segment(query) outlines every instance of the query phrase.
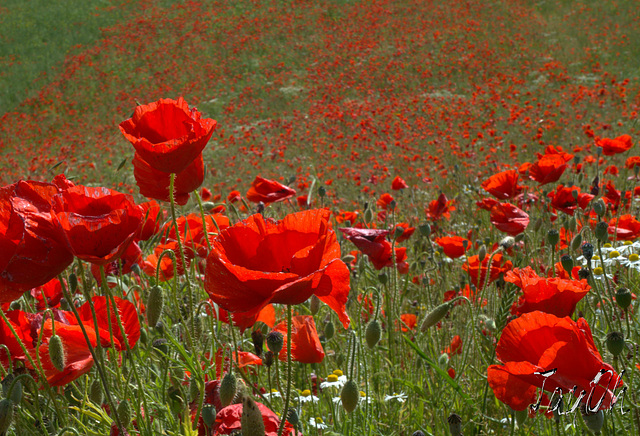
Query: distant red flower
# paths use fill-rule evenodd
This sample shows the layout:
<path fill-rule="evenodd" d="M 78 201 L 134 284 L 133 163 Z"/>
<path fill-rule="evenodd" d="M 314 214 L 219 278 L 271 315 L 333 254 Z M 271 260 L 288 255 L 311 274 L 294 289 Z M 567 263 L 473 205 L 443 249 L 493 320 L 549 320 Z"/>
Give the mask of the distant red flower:
<path fill-rule="evenodd" d="M 132 117 L 122 122 L 119 127 L 125 138 L 131 142 L 140 158 L 155 170 L 166 173 L 180 173 L 192 165 L 193 161 L 199 158 L 212 135 L 217 124 L 215 120 L 208 118 L 202 118 L 201 113 L 194 108 L 190 109 L 185 100 L 181 96 L 177 101 L 170 99 L 164 99 L 145 105 L 137 106 Z"/>
<path fill-rule="evenodd" d="M 614 218 L 609 221 L 608 233 L 615 236 L 617 240 L 633 240 L 640 237 L 640 222 L 632 215 L 623 215 L 618 218 Z"/>
<path fill-rule="evenodd" d="M 18 181 L 20 182 L 0 188 L 0 303 L 8 303 L 18 298 L 26 291 L 45 284 L 62 272 L 73 262 L 73 256 L 65 244 L 62 233 L 52 220 L 51 213 L 51 199 L 60 191 L 55 185 L 47 183 Z"/>
<path fill-rule="evenodd" d="M 159 244 L 155 247 L 153 253 L 147 256 L 143 264 L 142 268 L 145 273 L 150 276 L 154 276 L 157 274 L 160 281 L 166 281 L 174 278 L 174 262 L 171 256 L 166 254 L 160 258 L 160 257 L 165 250 L 172 250 L 177 261 L 176 267 L 178 275 L 184 275 L 185 267 L 180 256 L 177 241 L 173 240 L 165 243 Z M 188 268 L 195 256 L 195 252 L 188 247 L 184 247 L 185 260 Z M 157 273 L 157 268 L 161 271 Z"/>
<path fill-rule="evenodd" d="M 340 230 L 346 238 L 354 244 L 362 253 L 367 255 L 375 268 L 379 270 L 385 267 L 393 265 L 392 258 L 392 247 L 386 237 L 389 233 L 389 230 L 374 229 L 340 228 Z"/>
<path fill-rule="evenodd" d="M 477 295 L 476 288 L 472 289 L 470 285 L 466 284 L 462 289 L 458 290 L 450 290 L 445 292 L 444 295 L 443 302 L 451 301 L 458 296 L 463 296 L 467 298 L 470 302 L 475 303 L 481 304 L 482 307 L 486 306 L 488 302 L 484 298 L 481 302 Z M 462 305 L 465 300 L 458 300 L 453 304 L 458 305 Z"/>
<path fill-rule="evenodd" d="M 68 248 L 75 256 L 85 261 L 101 265 L 107 264 L 120 257 L 137 234 L 141 224 L 142 216 L 142 209 L 135 204 L 131 196 L 104 188 L 94 188 L 82 186 L 75 186 L 53 197 L 51 214 L 54 220 L 60 228 Z"/>
<path fill-rule="evenodd" d="M 449 346 L 445 348 L 444 352 L 450 355 L 451 356 L 457 355 L 462 353 L 462 347 L 463 345 L 461 337 L 459 335 L 455 335 L 452 339 L 450 344 Z"/>
<path fill-rule="evenodd" d="M 377 205 L 380 209 L 385 210 L 390 209 L 390 206 L 394 199 L 389 193 L 383 193 L 377 201 Z"/>
<path fill-rule="evenodd" d="M 141 194 L 146 197 L 166 202 L 170 201 L 169 191 L 171 174 L 154 168 L 144 160 L 136 153 L 133 160 L 134 171 L 134 175 Z M 185 205 L 189 199 L 189 194 L 198 188 L 204 182 L 204 162 L 201 154 L 199 155 L 181 172 L 176 173 L 174 184 L 174 199 L 177 204 L 181 205 Z"/>
<path fill-rule="evenodd" d="M 121 256 L 117 259 L 103 266 L 106 276 L 120 276 L 128 274 L 131 272 L 134 265 L 143 266 L 142 252 L 139 246 L 136 242 L 131 242 Z M 91 264 L 91 273 L 101 287 L 102 282 L 100 266 L 96 264 Z M 109 282 L 109 287 L 115 287 L 116 283 Z"/>
<path fill-rule="evenodd" d="M 485 209 L 483 210 L 491 211 L 491 209 L 499 203 L 498 201 L 492 198 L 484 198 L 481 200 L 476 202 L 476 206 L 480 209 Z"/>
<path fill-rule="evenodd" d="M 265 204 L 282 201 L 292 197 L 296 195 L 296 190 L 272 180 L 265 179 L 259 176 L 257 176 L 252 183 L 251 187 L 246 195 L 248 200 L 255 203 L 262 202 Z"/>
<path fill-rule="evenodd" d="M 394 229 L 395 233 L 395 229 L 402 228 L 403 232 L 400 236 L 395 239 L 396 243 L 400 243 L 405 241 L 409 239 L 413 234 L 415 231 L 415 227 L 410 227 L 408 223 L 397 223 Z"/>
<path fill-rule="evenodd" d="M 324 358 L 325 354 L 319 339 L 316 327 L 315 322 L 312 316 L 307 315 L 303 316 L 294 316 L 292 319 L 292 328 L 291 347 L 292 359 L 301 363 L 320 363 Z M 281 350 L 279 356 L 279 360 L 286 361 L 287 357 L 286 342 L 287 344 L 287 326 L 285 321 L 284 321 L 275 326 L 274 330 L 282 333 L 285 345 Z"/>
<path fill-rule="evenodd" d="M 550 154 L 546 155 L 542 155 L 536 163 L 525 163 L 518 169 L 521 174 L 528 172 L 530 179 L 536 181 L 541 185 L 556 182 L 563 174 L 567 167 L 567 163 L 563 155 L 555 154 Z"/>
<path fill-rule="evenodd" d="M 596 407 L 598 401 L 603 400 L 601 408 L 608 409 L 615 400 L 613 390 L 619 378 L 612 366 L 604 362 L 594 343 L 590 328 L 586 321 L 581 317 L 576 323 L 568 317 L 560 318 L 550 314 L 537 311 L 525 314 L 509 323 L 502 332 L 496 350 L 497 357 L 504 365 L 491 365 L 488 369 L 488 381 L 497 398 L 515 410 L 524 410 L 536 401 L 536 390 L 543 387 L 548 392 L 552 392 L 558 387 L 564 393 L 571 392 L 576 385 L 575 395 L 577 398 L 584 389 L 586 397 L 582 400 L 590 407 Z M 555 370 L 555 374 L 545 378 L 538 373 Z M 592 383 L 601 370 L 605 371 L 597 384 Z"/>
<path fill-rule="evenodd" d="M 215 422 L 213 425 L 213 434 L 218 435 L 229 435 L 241 430 L 241 421 L 243 404 L 233 404 L 218 411 Z M 278 436 L 278 428 L 280 424 L 280 420 L 277 415 L 261 403 L 255 403 L 261 413 L 265 427 L 265 436 Z M 288 436 L 292 436 L 296 433 L 294 427 L 286 421 L 283 435 Z"/>
<path fill-rule="evenodd" d="M 540 277 L 529 267 L 522 269 L 516 268 L 505 273 L 504 280 L 515 284 L 522 289 L 523 293 L 518 302 L 512 307 L 512 313 L 519 315 L 538 310 L 561 317 L 572 315 L 577 304 L 591 289 L 586 280 L 567 280 L 556 277 L 550 278 Z"/>
<path fill-rule="evenodd" d="M 521 192 L 523 188 L 518 185 L 518 181 L 519 175 L 517 171 L 513 170 L 510 170 L 501 172 L 490 177 L 482 183 L 482 188 L 498 199 L 503 200 L 513 198 Z"/>
<path fill-rule="evenodd" d="M 306 195 L 301 195 L 296 198 L 297 202 L 299 207 L 302 208 L 306 207 L 308 204 L 308 196 Z"/>
<path fill-rule="evenodd" d="M 201 200 L 207 202 L 207 201 L 211 201 L 213 197 L 212 193 L 208 188 L 204 187 L 201 190 L 200 194 Z"/>
<path fill-rule="evenodd" d="M 632 169 L 637 166 L 640 166 L 640 156 L 631 156 L 626 159 L 625 163 L 625 167 L 629 169 Z"/>
<path fill-rule="evenodd" d="M 603 138 L 596 140 L 596 145 L 602 148 L 602 153 L 606 156 L 610 156 L 628 151 L 633 145 L 633 142 L 631 136 L 627 134 L 616 137 L 617 138 L 612 139 L 608 138 Z"/>
<path fill-rule="evenodd" d="M 451 211 L 455 210 L 454 200 L 448 200 L 444 194 L 440 194 L 437 200 L 431 201 L 426 211 L 425 211 L 427 218 L 434 221 L 438 220 L 443 217 L 449 220 Z"/>
<path fill-rule="evenodd" d="M 467 258 L 467 262 L 463 264 L 462 269 L 468 273 L 472 284 L 477 288 L 484 284 L 485 282 L 490 283 L 498 278 L 502 274 L 511 269 L 512 265 L 512 261 L 506 261 L 503 265 L 503 257 L 502 253 L 497 253 L 492 256 L 489 280 L 486 279 L 487 275 L 488 263 L 490 256 L 488 254 L 480 265 L 478 254 Z"/>
<path fill-rule="evenodd" d="M 392 183 L 392 187 L 391 185 L 392 190 L 398 190 L 405 189 L 409 187 L 405 181 L 399 176 L 397 176 L 393 179 Z"/>
<path fill-rule="evenodd" d="M 590 201 L 595 197 L 591 194 L 581 193 L 579 187 L 566 187 L 560 184 L 555 190 L 550 192 L 548 196 L 551 200 L 550 205 L 553 209 L 562 211 L 572 216 L 578 206 L 583 209 L 586 209 Z"/>
<path fill-rule="evenodd" d="M 468 239 L 458 236 L 445 236 L 447 237 L 436 238 L 435 241 L 436 244 L 443 248 L 444 253 L 450 258 L 454 259 L 462 256 L 465 254 L 465 250 L 464 245 L 466 240 L 467 251 L 471 247 L 471 243 Z"/>
<path fill-rule="evenodd" d="M 236 190 L 234 190 L 230 192 L 227 197 L 227 201 L 230 203 L 234 203 L 241 200 L 242 197 L 241 196 L 240 192 Z"/>
<path fill-rule="evenodd" d="M 529 224 L 529 215 L 517 207 L 509 203 L 499 203 L 491 209 L 490 221 L 497 229 L 510 235 L 515 236 L 523 232 Z"/>
<path fill-rule="evenodd" d="M 414 330 L 416 328 L 417 324 L 417 316 L 414 314 L 403 314 L 399 316 L 402 322 L 400 325 L 401 325 L 401 331 L 406 332 L 410 330 Z"/>
<path fill-rule="evenodd" d="M 351 225 L 355 224 L 358 219 L 358 212 L 354 211 L 340 211 L 340 212 L 334 215 L 335 219 L 338 224 L 342 224 L 348 221 L 352 224 Z"/>
<path fill-rule="evenodd" d="M 330 212 L 325 209 L 304 211 L 288 215 L 281 222 L 267 221 L 258 213 L 222 231 L 213 243 L 212 251 L 207 258 L 205 273 L 205 288 L 211 299 L 224 309 L 233 312 L 257 312 L 269 303 L 300 304 L 314 294 L 335 311 L 346 328 L 350 324 L 345 308 L 349 290 L 349 270 L 340 257 L 340 246 L 329 221 Z"/>

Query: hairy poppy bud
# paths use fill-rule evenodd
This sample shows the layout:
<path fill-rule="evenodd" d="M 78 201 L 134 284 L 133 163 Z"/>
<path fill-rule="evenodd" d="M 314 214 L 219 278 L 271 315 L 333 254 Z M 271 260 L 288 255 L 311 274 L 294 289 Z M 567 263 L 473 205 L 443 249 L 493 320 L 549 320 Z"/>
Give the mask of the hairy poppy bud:
<path fill-rule="evenodd" d="M 595 228 L 594 233 L 596 237 L 600 242 L 605 243 L 608 241 L 608 223 L 604 221 L 601 221 L 597 223 Z"/>
<path fill-rule="evenodd" d="M 525 410 L 515 411 L 514 413 L 516 421 L 519 427 L 523 427 L 524 423 L 528 416 L 528 412 L 526 408 Z"/>
<path fill-rule="evenodd" d="M 220 400 L 223 407 L 225 407 L 231 404 L 236 394 L 237 384 L 236 378 L 233 373 L 229 372 L 223 378 L 220 385 L 219 392 Z"/>
<path fill-rule="evenodd" d="M 383 285 L 384 285 L 388 282 L 388 278 L 387 274 L 383 272 L 384 273 L 379 274 L 378 277 L 378 281 Z"/>
<path fill-rule="evenodd" d="M 204 404 L 202 410 L 201 414 L 203 419 L 203 421 L 207 427 L 212 427 L 212 425 L 215 421 L 215 419 L 217 412 L 215 406 L 212 404 Z"/>
<path fill-rule="evenodd" d="M 577 221 L 575 216 L 573 216 L 569 219 L 567 229 L 572 232 L 575 232 L 577 229 Z"/>
<path fill-rule="evenodd" d="M 10 306 L 10 310 L 21 310 L 21 305 L 20 301 L 16 300 L 12 302 L 11 302 Z"/>
<path fill-rule="evenodd" d="M 371 221 L 373 217 L 373 212 L 370 210 L 372 209 L 366 209 L 364 213 L 364 219 L 366 223 L 372 222 Z"/>
<path fill-rule="evenodd" d="M 610 353 L 614 356 L 618 356 L 624 349 L 625 341 L 623 333 L 617 332 L 610 332 L 606 338 L 606 346 Z"/>
<path fill-rule="evenodd" d="M 294 427 L 298 425 L 299 421 L 299 417 L 295 409 L 291 408 L 288 411 L 287 416 L 287 420 L 290 424 L 294 426 Z"/>
<path fill-rule="evenodd" d="M 155 327 L 160 319 L 163 310 L 164 302 L 164 298 L 161 286 L 155 286 L 151 288 L 147 301 L 146 310 L 147 319 L 149 327 Z"/>
<path fill-rule="evenodd" d="M 546 238 L 548 243 L 551 247 L 555 247 L 558 242 L 559 242 L 560 236 L 558 230 L 554 229 L 550 229 L 547 233 L 547 238 Z"/>
<path fill-rule="evenodd" d="M 561 258 L 561 264 L 564 270 L 570 275 L 574 265 L 573 260 L 570 255 L 563 255 Z"/>
<path fill-rule="evenodd" d="M 510 236 L 507 236 L 502 239 L 499 243 L 499 245 L 502 249 L 507 250 L 511 248 L 515 245 L 515 238 Z"/>
<path fill-rule="evenodd" d="M 478 261 L 482 263 L 486 257 L 487 253 L 487 250 L 486 245 L 483 244 L 480 248 L 478 254 Z"/>
<path fill-rule="evenodd" d="M 421 331 L 425 331 L 430 328 L 436 325 L 439 321 L 445 317 L 453 305 L 451 302 L 445 302 L 432 310 L 424 319 L 421 326 Z"/>
<path fill-rule="evenodd" d="M 129 404 L 127 400 L 123 400 L 118 404 L 116 412 L 119 420 L 123 426 L 127 427 L 131 420 L 131 409 Z"/>
<path fill-rule="evenodd" d="M 630 305 L 632 300 L 632 296 L 630 291 L 626 288 L 620 288 L 616 290 L 616 292 L 615 297 L 617 305 L 623 309 L 627 309 Z"/>
<path fill-rule="evenodd" d="M 73 295 L 76 291 L 78 287 L 78 281 L 77 277 L 75 273 L 71 273 L 68 278 L 68 282 L 71 293 Z"/>
<path fill-rule="evenodd" d="M 279 354 L 283 347 L 284 341 L 282 333 L 276 331 L 272 331 L 266 335 L 266 339 L 267 345 L 269 349 L 275 354 Z"/>
<path fill-rule="evenodd" d="M 447 420 L 449 425 L 449 429 L 451 436 L 460 436 L 462 435 L 461 426 L 462 421 L 461 417 L 457 414 L 455 413 L 451 413 Z"/>
<path fill-rule="evenodd" d="M 314 294 L 313 293 L 309 301 L 309 307 L 312 314 L 312 315 L 316 315 L 319 311 L 320 307 L 320 301 L 318 297 Z M 343 260 L 344 262 L 344 257 Z"/>
<path fill-rule="evenodd" d="M 381 327 L 378 321 L 375 319 L 370 321 L 367 326 L 365 332 L 365 339 L 368 347 L 372 349 L 375 347 L 380 340 L 381 336 Z"/>
<path fill-rule="evenodd" d="M 394 232 L 394 239 L 397 239 L 401 237 L 404 233 L 404 228 L 400 226 L 396 226 Z"/>
<path fill-rule="evenodd" d="M 90 387 L 89 394 L 89 398 L 91 402 L 98 405 L 102 405 L 103 401 L 103 388 L 101 382 L 98 380 L 94 380 Z"/>
<path fill-rule="evenodd" d="M 200 392 L 200 387 L 197 381 L 193 376 L 190 381 L 189 388 L 189 398 L 192 402 L 197 400 L 199 396 Z"/>
<path fill-rule="evenodd" d="M 241 419 L 241 428 L 243 436 L 265 436 L 265 428 L 263 419 L 261 413 L 253 399 L 247 396 L 242 399 L 243 409 Z"/>
<path fill-rule="evenodd" d="M 254 349 L 256 353 L 259 357 L 262 355 L 263 351 L 264 337 L 261 331 L 259 330 L 254 330 L 251 334 L 252 341 L 254 346 Z"/>
<path fill-rule="evenodd" d="M 318 189 L 318 194 L 320 198 L 323 198 L 326 194 L 326 188 L 324 186 L 320 186 Z"/>
<path fill-rule="evenodd" d="M 328 321 L 325 325 L 324 330 L 324 335 L 327 341 L 332 339 L 335 333 L 335 329 L 334 325 L 332 321 Z"/>
<path fill-rule="evenodd" d="M 603 410 L 599 410 L 595 413 L 592 414 L 585 409 L 585 404 L 583 403 L 581 407 L 581 412 L 583 420 L 587 428 L 592 432 L 596 434 L 600 434 L 604 421 L 604 414 Z"/>
<path fill-rule="evenodd" d="M 593 245 L 587 242 L 588 243 L 583 244 L 582 247 L 582 253 L 586 260 L 589 261 L 592 259 L 593 255 L 594 248 Z"/>
<path fill-rule="evenodd" d="M 579 249 L 581 247 L 583 240 L 582 235 L 581 233 L 577 233 L 573 238 L 571 242 L 571 250 L 575 251 Z"/>
<path fill-rule="evenodd" d="M 0 434 L 5 434 L 11 424 L 13 420 L 13 405 L 11 400 L 5 398 L 0 401 Z"/>
<path fill-rule="evenodd" d="M 431 228 L 430 224 L 426 223 L 428 224 L 423 224 L 419 226 L 419 230 L 422 235 L 426 237 L 429 237 L 431 233 Z"/>
<path fill-rule="evenodd" d="M 49 340 L 49 355 L 52 363 L 55 368 L 59 371 L 64 371 L 66 359 L 62 340 L 59 335 L 53 335 Z"/>
<path fill-rule="evenodd" d="M 448 366 L 450 359 L 450 357 L 448 353 L 444 353 L 439 356 L 438 361 L 439 366 L 443 367 L 441 368 L 445 368 Z"/>
<path fill-rule="evenodd" d="M 353 380 L 348 380 L 343 387 L 341 391 L 340 397 L 342 401 L 342 405 L 347 413 L 351 413 L 357 407 L 360 397 L 360 393 L 356 384 Z"/>

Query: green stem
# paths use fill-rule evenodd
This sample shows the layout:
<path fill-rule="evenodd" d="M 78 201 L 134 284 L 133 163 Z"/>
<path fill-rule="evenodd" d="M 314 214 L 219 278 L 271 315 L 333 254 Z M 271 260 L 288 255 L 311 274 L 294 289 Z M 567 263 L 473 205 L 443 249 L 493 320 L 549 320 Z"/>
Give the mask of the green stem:
<path fill-rule="evenodd" d="M 281 416 L 281 420 L 280 425 L 278 431 L 278 436 L 282 436 L 284 431 L 285 424 L 288 414 L 288 409 L 290 400 L 291 388 L 291 371 L 292 367 L 291 344 L 292 315 L 292 306 L 287 304 L 287 378 L 286 393 L 283 412 Z"/>

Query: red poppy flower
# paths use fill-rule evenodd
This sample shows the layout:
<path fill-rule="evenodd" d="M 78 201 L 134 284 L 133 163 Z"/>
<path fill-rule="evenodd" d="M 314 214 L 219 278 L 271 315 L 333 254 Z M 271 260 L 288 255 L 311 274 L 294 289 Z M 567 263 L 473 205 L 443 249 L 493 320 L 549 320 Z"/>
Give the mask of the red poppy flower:
<path fill-rule="evenodd" d="M 637 166 L 640 166 L 640 156 L 631 156 L 626 159 L 625 163 L 625 167 L 629 169 L 632 169 Z"/>
<path fill-rule="evenodd" d="M 200 196 L 202 201 L 206 202 L 211 201 L 213 197 L 212 193 L 208 188 L 204 187 L 201 189 Z"/>
<path fill-rule="evenodd" d="M 142 209 L 135 204 L 131 196 L 104 188 L 94 188 L 82 186 L 75 186 L 53 197 L 51 214 L 54 220 L 62 230 L 62 234 L 70 251 L 77 257 L 83 260 L 100 265 L 104 265 L 117 259 L 122 255 L 137 233 L 140 227 L 142 218 Z"/>
<path fill-rule="evenodd" d="M 509 323 L 503 331 L 496 349 L 497 358 L 505 365 L 491 365 L 488 369 L 488 381 L 497 398 L 516 410 L 524 410 L 536 400 L 536 390 L 544 385 L 546 392 L 553 392 L 557 387 L 567 394 L 577 385 L 575 395 L 579 396 L 584 389 L 586 393 L 584 400 L 589 407 L 594 407 L 602 399 L 602 408 L 609 409 L 615 400 L 613 389 L 618 381 L 618 376 L 611 365 L 604 363 L 594 343 L 590 328 L 586 321 L 581 317 L 576 323 L 568 317 L 560 318 L 550 314 L 537 311 L 525 314 Z M 557 370 L 546 378 L 536 373 Z M 602 370 L 606 371 L 597 383 L 591 383 Z"/>
<path fill-rule="evenodd" d="M 351 225 L 355 224 L 358 219 L 359 215 L 357 211 L 340 211 L 339 213 L 335 214 L 335 219 L 338 224 L 342 224 L 347 222 L 348 221 Z"/>
<path fill-rule="evenodd" d="M 293 360 L 302 363 L 320 363 L 324 358 L 325 354 L 319 339 L 316 327 L 315 322 L 312 316 L 294 316 L 292 319 L 292 324 L 291 351 Z M 285 345 L 281 350 L 279 354 L 279 359 L 283 361 L 287 361 L 287 326 L 285 321 L 284 321 L 275 326 L 274 330 L 282 333 Z"/>
<path fill-rule="evenodd" d="M 391 204 L 394 200 L 394 198 L 388 193 L 383 193 L 377 201 L 376 203 L 379 208 L 383 210 L 385 210 L 389 209 Z"/>
<path fill-rule="evenodd" d="M 135 239 L 138 241 L 145 241 L 149 239 L 159 232 L 164 217 L 161 206 L 154 200 L 139 204 L 142 210 L 143 220 L 138 234 Z"/>
<path fill-rule="evenodd" d="M 455 335 L 452 339 L 449 346 L 445 348 L 444 352 L 450 355 L 451 356 L 455 355 L 463 353 L 462 352 L 462 345 L 463 345 L 461 337 L 459 335 Z"/>
<path fill-rule="evenodd" d="M 234 203 L 241 200 L 242 197 L 241 196 L 240 192 L 236 190 L 234 190 L 230 192 L 227 197 L 227 201 L 230 203 Z"/>
<path fill-rule="evenodd" d="M 491 211 L 491 209 L 499 203 L 498 201 L 492 198 L 484 198 L 480 201 L 476 201 L 476 206 L 480 209 Z"/>
<path fill-rule="evenodd" d="M 402 322 L 401 325 L 401 331 L 406 332 L 410 330 L 414 330 L 416 328 L 417 324 L 417 316 L 414 314 L 403 314 L 399 316 Z"/>
<path fill-rule="evenodd" d="M 557 154 L 544 154 L 534 164 L 528 162 L 522 165 L 518 170 L 521 174 L 528 173 L 530 179 L 536 181 L 541 185 L 556 182 L 562 175 L 567 168 L 567 164 L 564 156 Z"/>
<path fill-rule="evenodd" d="M 58 306 L 63 296 L 62 287 L 60 282 L 56 277 L 45 284 L 35 288 L 30 291 L 31 296 L 36 299 L 36 311 L 43 311 L 47 308 L 54 308 Z"/>
<path fill-rule="evenodd" d="M 490 256 L 488 254 L 480 265 L 478 254 L 473 256 L 468 257 L 466 262 L 462 265 L 463 270 L 469 274 L 471 283 L 477 288 L 485 283 L 487 274 L 487 267 Z M 490 274 L 487 284 L 497 279 L 500 275 L 511 269 L 512 265 L 512 261 L 507 261 L 503 264 L 503 257 L 502 253 L 497 253 L 493 255 L 491 263 Z"/>
<path fill-rule="evenodd" d="M 18 298 L 26 291 L 46 283 L 66 269 L 73 261 L 73 256 L 64 242 L 61 230 L 53 223 L 51 215 L 51 198 L 60 191 L 54 184 L 20 181 L 11 185 L 0 188 L 0 303 L 10 302 Z"/>
<path fill-rule="evenodd" d="M 296 199 L 297 202 L 299 207 L 302 208 L 306 207 L 308 204 L 308 196 L 306 195 L 300 195 L 302 196 L 298 196 Z"/>
<path fill-rule="evenodd" d="M 213 428 L 214 435 L 229 435 L 241 430 L 241 421 L 243 404 L 233 404 L 218 411 Z M 261 413 L 265 427 L 265 436 L 277 436 L 280 420 L 277 415 L 261 403 L 255 403 Z M 287 421 L 285 424 L 283 435 L 290 436 L 295 434 L 295 428 Z"/>
<path fill-rule="evenodd" d="M 141 195 L 158 200 L 169 202 L 170 173 L 160 171 L 154 168 L 144 160 L 136 153 L 133 160 L 134 174 Z M 189 194 L 198 188 L 202 183 L 204 179 L 204 161 L 201 153 L 183 171 L 176 173 L 174 184 L 174 199 L 177 204 L 181 205 L 185 205 L 189 199 Z"/>
<path fill-rule="evenodd" d="M 128 274 L 131 272 L 134 265 L 143 266 L 142 252 L 139 246 L 136 242 L 131 242 L 123 253 L 120 258 L 107 264 L 103 265 L 105 276 L 120 276 Z M 100 266 L 95 263 L 91 265 L 91 273 L 96 280 L 99 286 L 101 286 L 102 282 Z M 116 286 L 116 283 L 108 280 L 108 285 L 112 288 Z"/>
<path fill-rule="evenodd" d="M 613 139 L 607 138 L 603 138 L 596 140 L 596 145 L 602 148 L 602 153 L 606 156 L 610 156 L 628 151 L 633 145 L 632 139 L 630 135 L 626 134 L 620 136 Z"/>
<path fill-rule="evenodd" d="M 296 190 L 272 180 L 265 179 L 259 176 L 257 176 L 254 180 L 246 196 L 248 200 L 256 203 L 261 202 L 268 204 L 285 200 L 296 195 Z"/>
<path fill-rule="evenodd" d="M 177 101 L 170 99 L 162 99 L 151 104 L 137 106 L 132 117 L 122 122 L 119 127 L 124 136 L 131 142 L 140 158 L 155 170 L 166 173 L 181 173 L 191 165 L 193 161 L 200 157 L 217 124 L 215 120 L 207 118 L 203 119 L 197 109 L 191 109 L 181 96 Z"/>
<path fill-rule="evenodd" d="M 219 347 L 216 352 L 215 357 L 216 377 L 220 378 L 223 373 L 230 371 L 232 364 L 230 358 L 233 359 L 234 364 L 237 363 L 239 369 L 250 366 L 262 366 L 262 359 L 254 354 L 249 352 L 239 351 L 237 352 L 232 350 L 228 347 Z"/>
<path fill-rule="evenodd" d="M 504 280 L 515 284 L 522 289 L 523 293 L 518 302 L 513 304 L 512 313 L 519 315 L 538 310 L 561 317 L 572 315 L 577 304 L 591 289 L 586 280 L 567 280 L 556 277 L 552 278 L 540 277 L 529 267 L 522 269 L 516 268 L 505 273 Z"/>
<path fill-rule="evenodd" d="M 438 199 L 430 202 L 428 208 L 425 212 L 427 217 L 428 218 L 434 221 L 438 220 L 443 217 L 449 220 L 451 211 L 455 210 L 454 200 L 448 200 L 444 194 L 440 194 Z"/>
<path fill-rule="evenodd" d="M 392 183 L 392 187 L 391 185 L 392 190 L 398 190 L 405 189 L 409 187 L 405 181 L 399 176 L 397 176 L 393 179 Z"/>
<path fill-rule="evenodd" d="M 212 250 L 207 259 L 205 274 L 205 288 L 212 300 L 225 309 L 232 312 L 257 312 L 269 303 L 300 304 L 314 294 L 337 313 L 345 328 L 350 324 L 345 308 L 349 290 L 349 270 L 340 257 L 340 246 L 329 221 L 330 212 L 326 210 L 309 210 L 288 215 L 281 222 L 267 221 L 258 213 L 222 231 L 213 244 Z"/>
<path fill-rule="evenodd" d="M 172 258 L 166 254 L 160 259 L 162 252 L 166 250 L 172 250 L 177 261 L 176 267 L 178 275 L 184 274 L 185 268 L 179 253 L 177 241 L 170 241 L 166 243 L 157 245 L 154 249 L 153 253 L 149 255 L 143 263 L 143 271 L 150 276 L 155 276 L 159 267 L 160 269 L 158 275 L 160 281 L 166 281 L 174 278 L 174 264 Z M 188 247 L 184 247 L 185 260 L 187 264 L 186 266 L 188 269 L 195 256 L 195 253 Z"/>
<path fill-rule="evenodd" d="M 344 236 L 356 246 L 362 253 L 367 255 L 375 268 L 379 270 L 387 266 L 392 266 L 392 247 L 386 237 L 389 233 L 389 230 L 346 228 L 340 228 Z"/>
<path fill-rule="evenodd" d="M 236 312 L 232 313 L 233 326 L 237 327 L 242 331 L 255 325 L 255 323 L 260 321 L 273 328 L 275 324 L 275 310 L 273 305 L 269 304 L 256 313 L 248 313 Z M 224 323 L 229 324 L 229 312 L 221 308 L 218 308 L 218 316 L 214 312 L 212 315 Z"/>
<path fill-rule="evenodd" d="M 490 177 L 482 183 L 482 188 L 498 199 L 503 200 L 513 198 L 521 192 L 523 188 L 518 185 L 518 181 L 519 175 L 517 171 L 513 170 L 510 170 L 501 172 Z"/>
<path fill-rule="evenodd" d="M 472 289 L 468 283 L 462 289 L 458 290 L 450 290 L 445 292 L 444 295 L 443 302 L 451 301 L 453 299 L 458 296 L 463 296 L 469 299 L 469 301 L 479 304 L 483 307 L 487 305 L 488 303 L 486 299 L 481 300 L 477 296 L 476 288 Z M 453 305 L 462 305 L 465 300 L 457 300 Z"/>
<path fill-rule="evenodd" d="M 632 215 L 623 215 L 618 218 L 614 218 L 609 222 L 608 233 L 615 236 L 617 240 L 633 240 L 640 237 L 640 222 Z"/>
<path fill-rule="evenodd" d="M 397 223 L 394 229 L 394 234 L 396 229 L 401 228 L 402 228 L 403 232 L 400 236 L 395 239 L 396 243 L 400 243 L 405 241 L 409 239 L 413 234 L 416 230 L 415 227 L 409 227 L 409 223 Z"/>
<path fill-rule="evenodd" d="M 581 193 L 579 187 L 564 187 L 563 185 L 559 185 L 555 190 L 550 192 L 548 196 L 551 200 L 550 205 L 553 209 L 561 211 L 573 216 L 574 212 L 578 206 L 583 209 L 586 209 L 590 201 L 595 197 L 591 194 Z"/>
<path fill-rule="evenodd" d="M 465 240 L 466 242 L 467 251 L 471 247 L 471 243 L 468 239 L 458 236 L 445 236 L 447 237 L 436 238 L 435 243 L 442 247 L 444 252 L 448 257 L 453 259 L 461 257 L 465 254 Z"/>
<path fill-rule="evenodd" d="M 223 230 L 229 227 L 229 220 L 226 216 L 219 214 L 211 214 L 205 215 L 206 232 L 203 228 L 201 214 L 192 213 L 185 216 L 178 217 L 176 221 L 180 232 L 182 244 L 190 249 L 199 256 L 203 258 L 207 256 L 207 246 L 206 239 L 209 239 L 211 244 L 218 233 L 218 229 Z M 166 236 L 161 241 L 166 242 L 177 241 L 175 227 L 171 221 L 163 227 L 162 234 Z"/>
<path fill-rule="evenodd" d="M 510 235 L 515 236 L 523 232 L 529 224 L 529 215 L 517 207 L 509 203 L 499 203 L 491 209 L 490 221 L 497 229 Z"/>

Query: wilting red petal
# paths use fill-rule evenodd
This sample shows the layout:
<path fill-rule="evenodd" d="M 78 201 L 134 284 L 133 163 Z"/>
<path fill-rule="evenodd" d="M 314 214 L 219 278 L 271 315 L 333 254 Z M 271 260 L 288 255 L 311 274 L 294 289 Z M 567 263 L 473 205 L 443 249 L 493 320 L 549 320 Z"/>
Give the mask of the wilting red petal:
<path fill-rule="evenodd" d="M 319 339 L 316 327 L 315 322 L 312 316 L 294 316 L 292 320 L 291 352 L 293 360 L 303 363 L 320 363 L 324 358 L 325 354 Z M 281 322 L 273 329 L 283 334 L 284 343 L 287 344 L 287 327 L 286 322 Z M 281 350 L 279 356 L 280 360 L 285 361 L 287 357 L 286 345 Z"/>
<path fill-rule="evenodd" d="M 257 176 L 253 182 L 247 194 L 247 200 L 257 203 L 260 202 L 267 204 L 284 200 L 292 197 L 296 194 L 295 190 L 272 180 L 267 179 Z"/>

